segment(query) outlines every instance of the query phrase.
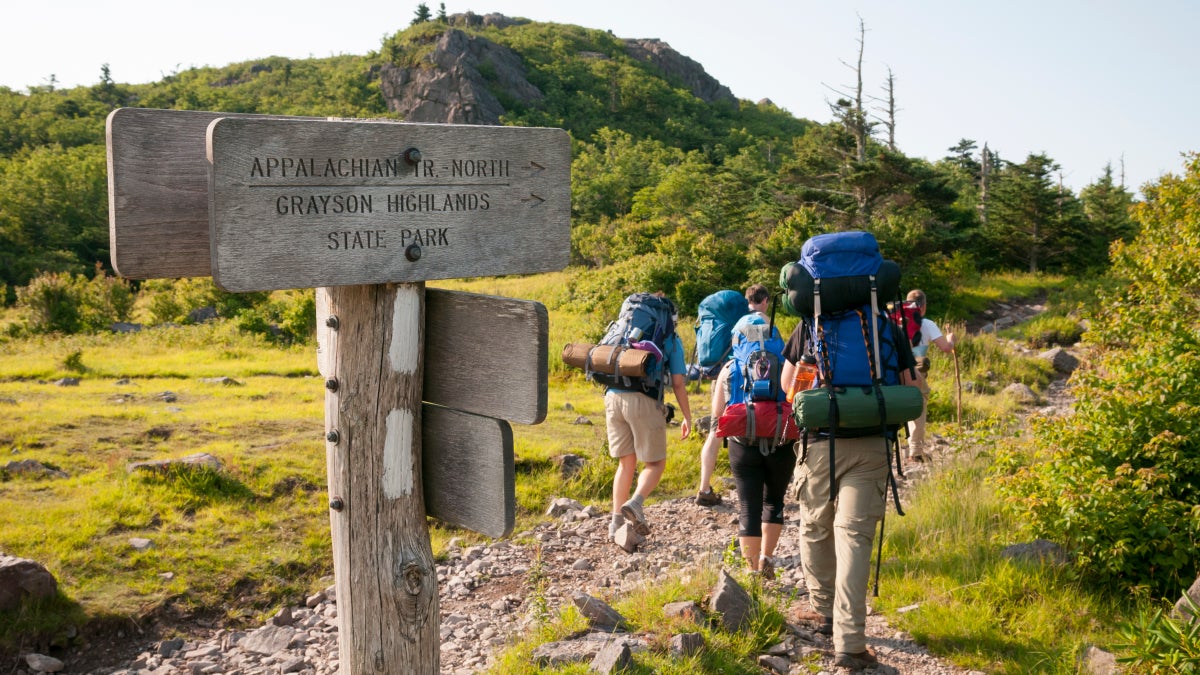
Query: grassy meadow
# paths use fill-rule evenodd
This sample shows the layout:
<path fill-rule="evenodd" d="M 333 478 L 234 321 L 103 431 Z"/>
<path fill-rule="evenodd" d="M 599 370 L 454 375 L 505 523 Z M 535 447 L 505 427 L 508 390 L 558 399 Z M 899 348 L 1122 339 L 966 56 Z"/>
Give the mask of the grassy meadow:
<path fill-rule="evenodd" d="M 279 348 L 219 322 L 197 326 L 154 327 L 137 333 L 0 339 L 0 553 L 39 560 L 60 580 L 59 598 L 0 619 L 0 648 L 11 648 L 35 634 L 44 638 L 81 621 L 123 618 L 137 621 L 168 607 L 234 623 L 260 621 L 278 608 L 327 585 L 332 571 L 323 431 L 324 388 L 317 372 L 315 344 Z M 981 670 L 1024 672 L 1020 650 L 1034 648 L 1052 662 L 1067 662 L 1081 638 L 1104 634 L 1114 610 L 1062 580 L 996 560 L 996 548 L 1017 534 L 984 479 L 983 452 L 918 494 L 906 518 L 888 519 L 881 609 L 887 611 L 918 602 L 922 611 L 896 615 L 900 625 L 937 650 Z M 476 279 L 432 284 L 444 288 L 535 300 L 546 305 L 550 314 L 548 415 L 539 426 L 513 425 L 518 501 L 516 536 L 540 520 L 550 498 L 564 496 L 607 507 L 613 466 L 607 456 L 601 391 L 561 363 L 560 350 L 568 342 L 593 339 L 610 319 L 571 311 L 568 272 L 528 277 Z M 1051 379 L 1050 367 L 1030 357 L 1014 356 L 1005 339 L 1030 340 L 1019 328 L 1006 336 L 966 336 L 963 318 L 935 316 L 944 330 L 960 334 L 956 364 L 962 391 L 963 430 L 958 429 L 955 358 L 933 355 L 929 431 L 982 445 L 1002 442 L 1019 404 L 996 394 L 1007 383 L 1020 380 L 1039 390 Z M 655 497 L 689 495 L 697 484 L 700 435 L 683 440 L 669 433 L 667 471 Z M 181 457 L 205 452 L 220 459 L 223 470 L 158 474 L 128 471 L 131 462 Z M 1035 296 L 1068 281 L 1041 277 L 1008 277 L 970 292 L 982 298 Z M 567 482 L 560 477 L 552 459 L 567 452 L 587 457 L 585 469 Z M 483 541 L 483 536 L 431 524 L 435 556 L 451 536 Z M 26 474 L 2 466 L 31 459 L 66 477 Z M 654 598 L 630 598 L 627 611 L 653 623 Z M 709 413 L 708 384 L 691 396 L 693 418 Z M 571 628 L 570 612 L 546 620 L 546 635 Z M 690 355 L 694 335 L 692 319 L 684 316 L 679 332 Z M 1046 632 L 1015 633 L 1013 624 L 1050 625 Z M 779 324 L 787 334 L 797 319 L 780 315 Z M 1048 613 L 1081 618 L 1067 622 L 1045 620 Z M 152 546 L 139 551 L 130 542 L 149 538 Z M 729 475 L 723 453 L 717 475 Z M 80 380 L 74 387 L 58 383 L 68 377 Z"/>

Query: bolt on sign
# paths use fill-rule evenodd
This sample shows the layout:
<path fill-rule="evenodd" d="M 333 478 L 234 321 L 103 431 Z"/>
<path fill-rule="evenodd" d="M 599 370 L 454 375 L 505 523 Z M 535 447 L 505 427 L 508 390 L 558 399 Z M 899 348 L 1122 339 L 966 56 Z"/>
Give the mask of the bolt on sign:
<path fill-rule="evenodd" d="M 559 129 L 258 118 L 216 118 L 207 128 L 213 280 L 228 291 L 247 291 L 412 281 L 553 271 L 567 266 L 569 250 L 558 243 L 569 239 L 569 187 L 570 152 L 567 134 Z"/>

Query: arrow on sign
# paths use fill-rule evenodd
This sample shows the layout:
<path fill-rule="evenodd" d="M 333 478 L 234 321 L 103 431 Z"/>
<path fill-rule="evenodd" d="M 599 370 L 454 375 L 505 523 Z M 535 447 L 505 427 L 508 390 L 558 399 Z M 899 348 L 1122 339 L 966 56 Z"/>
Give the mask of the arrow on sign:
<path fill-rule="evenodd" d="M 530 160 L 530 166 L 538 171 L 542 171 L 546 168 L 544 166 L 534 161 Z"/>
<path fill-rule="evenodd" d="M 536 200 L 536 203 L 530 205 L 533 206 L 539 206 L 545 200 L 539 196 L 531 193 L 529 197 L 523 198 L 520 200 L 523 202 L 530 202 Z"/>

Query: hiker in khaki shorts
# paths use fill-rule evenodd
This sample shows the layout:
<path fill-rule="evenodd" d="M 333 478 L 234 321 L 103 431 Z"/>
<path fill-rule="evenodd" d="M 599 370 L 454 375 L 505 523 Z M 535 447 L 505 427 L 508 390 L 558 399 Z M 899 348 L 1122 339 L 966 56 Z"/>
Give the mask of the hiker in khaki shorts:
<path fill-rule="evenodd" d="M 618 460 L 612 487 L 613 505 L 608 537 L 613 538 L 620 527 L 627 521 L 640 536 L 648 535 L 650 528 L 643 511 L 644 501 L 657 486 L 665 469 L 667 454 L 666 432 L 668 408 L 662 403 L 662 391 L 626 390 L 613 385 L 606 390 L 604 398 L 609 454 Z M 664 365 L 669 373 L 669 382 L 680 408 L 681 440 L 689 437 L 691 416 L 686 386 L 686 364 L 682 342 L 673 331 L 665 340 L 663 346 Z M 639 461 L 644 465 L 639 473 L 637 468 Z M 630 496 L 631 487 L 635 492 Z"/>
<path fill-rule="evenodd" d="M 955 345 L 954 333 L 943 334 L 937 324 L 926 317 L 927 305 L 925 292 L 919 290 L 911 290 L 905 300 L 916 303 L 922 317 L 919 329 L 920 340 L 912 349 L 917 361 L 917 368 L 923 373 L 928 371 L 928 359 L 927 354 L 931 345 L 937 346 L 943 353 L 952 353 Z M 927 382 L 922 378 L 921 388 L 926 400 L 926 407 L 918 418 L 908 423 L 908 440 L 906 458 L 918 462 L 927 461 L 928 457 L 925 441 L 925 433 L 927 409 L 927 402 L 930 390 Z"/>

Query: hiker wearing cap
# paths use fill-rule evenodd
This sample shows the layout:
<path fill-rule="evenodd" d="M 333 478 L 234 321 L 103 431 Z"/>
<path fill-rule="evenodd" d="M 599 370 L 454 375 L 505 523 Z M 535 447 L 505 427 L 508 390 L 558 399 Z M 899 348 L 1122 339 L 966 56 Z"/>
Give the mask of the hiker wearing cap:
<path fill-rule="evenodd" d="M 953 333 L 943 335 L 939 327 L 927 317 L 927 300 L 924 291 L 914 289 L 907 294 L 906 300 L 916 303 L 921 319 L 919 330 L 919 341 L 915 341 L 912 350 L 922 373 L 927 372 L 929 363 L 927 354 L 931 345 L 937 346 L 942 352 L 948 354 L 953 352 L 955 343 Z M 921 388 L 926 400 L 926 406 L 922 408 L 920 416 L 907 424 L 908 440 L 906 458 L 918 462 L 927 461 L 928 457 L 925 445 L 925 431 L 927 412 L 927 400 L 931 389 L 923 378 Z"/>

